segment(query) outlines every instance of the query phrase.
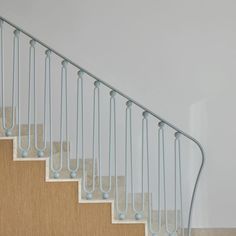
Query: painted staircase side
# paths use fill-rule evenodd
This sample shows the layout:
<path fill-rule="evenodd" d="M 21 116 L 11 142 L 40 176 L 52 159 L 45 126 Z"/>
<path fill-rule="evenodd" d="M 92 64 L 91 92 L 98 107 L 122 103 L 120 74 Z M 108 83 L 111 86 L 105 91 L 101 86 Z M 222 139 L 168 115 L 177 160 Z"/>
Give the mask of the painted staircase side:
<path fill-rule="evenodd" d="M 99 190 L 99 177 L 96 177 L 95 186 L 95 190 L 93 198 L 93 201 L 86 199 L 86 193 L 80 189 L 79 196 L 80 202 L 91 203 L 103 203 L 108 202 L 113 203 L 113 209 L 112 213 L 113 217 L 113 222 L 118 223 L 128 223 L 132 222 L 133 223 L 146 222 L 148 215 L 147 208 L 148 210 L 148 195 L 149 194 L 145 193 L 145 210 L 143 214 L 143 221 L 136 221 L 133 210 L 131 208 L 131 193 L 129 193 L 128 200 L 128 210 L 125 221 L 120 221 L 115 206 L 114 208 L 115 190 L 113 187 L 110 194 L 110 200 L 104 200 L 100 191 Z M 25 160 L 38 160 L 36 151 L 33 146 L 30 149 L 28 158 L 22 158 L 18 148 L 16 147 L 15 149 L 17 153 L 14 159 L 18 161 Z M 63 158 L 63 168 L 60 174 L 60 178 L 56 181 L 68 182 L 66 181 L 71 181 L 70 172 L 67 168 L 67 162 L 66 158 Z M 56 166 L 58 166 L 60 155 L 60 142 L 53 141 L 54 158 L 54 162 Z M 24 147 L 27 142 L 28 127 L 26 124 L 22 124 L 21 127 L 22 130 L 21 134 L 22 144 Z M 43 127 L 42 123 L 37 125 L 38 133 L 38 140 L 42 140 L 43 132 Z M 120 188 L 124 188 L 125 184 L 125 176 L 118 176 L 118 183 Z M 136 193 L 135 196 L 136 202 L 136 206 L 141 209 L 141 193 Z M 124 195 L 122 191 L 118 193 L 120 201 L 120 205 L 123 209 L 125 202 Z M 169 220 L 170 226 L 174 224 L 174 211 L 168 211 Z M 52 171 L 49 170 L 49 162 L 48 165 L 48 174 L 46 179 L 49 181 L 55 180 Z M 92 171 L 92 159 L 85 158 L 86 162 L 87 169 Z M 6 107 L 6 122 L 9 123 L 10 121 L 10 113 L 11 109 L 8 107 Z M 102 176 L 103 182 L 105 187 L 109 186 L 109 176 Z M 49 145 L 48 143 L 44 158 L 39 158 L 42 160 L 46 160 L 48 163 L 49 151 Z M 31 135 L 30 137 L 32 145 L 34 142 L 34 125 L 31 125 Z M 153 221 L 157 222 L 158 218 L 157 214 L 157 210 L 152 210 L 153 217 Z M 89 170 L 88 174 L 88 184 L 91 188 L 90 184 L 92 180 L 92 172 L 91 174 Z M 66 157 L 66 150 L 67 146 L 65 142 L 63 145 L 63 156 Z M 74 168 L 76 165 L 76 160 L 72 158 L 71 162 L 71 166 Z M 80 169 L 78 173 L 78 177 L 81 182 L 82 174 L 82 170 Z M 13 136 L 17 135 L 17 125 L 13 130 L 12 134 Z M 0 129 L 0 135 L 4 139 L 5 134 L 3 129 Z M 164 225 L 165 224 L 164 213 L 163 211 L 162 216 L 161 224 Z M 115 184 L 115 179 L 116 178 L 112 177 L 112 186 L 116 185 Z M 13 139 L 17 147 L 16 137 L 13 138 Z M 2 119 L 0 116 L 0 124 L 2 123 Z M 80 160 L 80 166 L 82 166 L 82 160 Z M 163 227 L 163 235 L 165 235 Z M 148 233 L 145 234 L 149 235 Z"/>
<path fill-rule="evenodd" d="M 113 201 L 89 201 L 90 204 L 77 204 L 80 203 L 89 203 L 81 199 L 80 180 L 67 179 L 61 180 L 49 179 L 49 163 L 48 158 L 17 158 L 16 138 L 4 138 L 2 137 L 0 141 L 0 156 L 1 160 L 0 165 L 0 191 L 1 195 L 0 208 L 0 235 L 9 236 L 16 235 L 20 236 L 51 235 L 74 235 L 89 236 L 110 235 L 119 236 L 124 235 L 135 236 L 144 235 L 147 230 L 145 222 L 128 222 L 124 221 L 120 222 L 114 220 L 114 205 Z"/>

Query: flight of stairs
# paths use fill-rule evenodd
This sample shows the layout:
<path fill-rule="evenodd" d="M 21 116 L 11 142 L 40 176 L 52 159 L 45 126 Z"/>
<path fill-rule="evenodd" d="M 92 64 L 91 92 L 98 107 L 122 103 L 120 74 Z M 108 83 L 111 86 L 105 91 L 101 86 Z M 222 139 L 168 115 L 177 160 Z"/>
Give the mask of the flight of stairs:
<path fill-rule="evenodd" d="M 101 203 L 107 203 L 112 205 L 111 210 L 112 219 L 112 223 L 117 224 L 144 224 L 145 230 L 145 235 L 149 235 L 148 230 L 147 220 L 148 214 L 147 210 L 148 208 L 148 196 L 145 192 L 145 210 L 143 219 L 139 221 L 135 220 L 135 214 L 132 209 L 131 199 L 132 197 L 131 193 L 129 193 L 128 200 L 128 212 L 126 216 L 125 220 L 118 220 L 118 214 L 116 211 L 114 203 L 115 193 L 115 179 L 116 178 L 112 177 L 112 188 L 109 200 L 104 200 L 100 191 L 99 190 L 99 179 L 100 178 L 96 177 L 95 191 L 93 195 L 93 200 L 86 200 L 86 193 L 83 191 L 81 186 L 82 168 L 79 169 L 77 179 L 71 179 L 70 174 L 67 168 L 67 163 L 66 156 L 67 146 L 65 143 L 63 146 L 63 167 L 59 178 L 55 179 L 49 167 L 49 144 L 48 142 L 44 157 L 37 157 L 37 153 L 34 148 L 30 148 L 28 153 L 28 157 L 22 158 L 20 153 L 17 147 L 17 131 L 18 133 L 17 125 L 13 130 L 12 137 L 6 137 L 5 132 L 2 128 L 2 115 L 0 112 L 0 132 L 1 140 L 9 139 L 13 139 L 13 150 L 14 148 L 13 157 L 13 161 L 46 161 L 45 182 L 79 182 L 78 186 L 78 195 L 79 203 L 92 203 L 96 204 Z M 60 142 L 53 142 L 55 166 L 59 163 L 60 151 Z M 92 169 L 92 159 L 86 159 L 86 167 L 88 171 L 88 187 L 91 187 L 92 179 Z M 24 146 L 27 141 L 28 126 L 25 124 L 21 124 L 21 130 L 22 146 Z M 118 179 L 119 189 L 124 189 L 125 181 L 125 176 L 119 176 Z M 168 212 L 169 218 L 169 223 L 170 227 L 174 225 L 174 214 L 173 210 Z M 136 203 L 136 208 L 141 208 L 141 193 L 135 195 Z M 39 124 L 37 125 L 38 131 L 38 141 L 42 140 L 43 126 Z M 124 194 L 121 190 L 119 194 L 120 203 L 120 207 L 123 208 L 125 203 Z M 107 176 L 102 177 L 105 190 L 109 185 L 109 177 Z M 6 107 L 6 115 L 7 125 L 9 124 L 11 109 Z M 165 235 L 164 220 L 164 211 L 162 214 L 162 229 L 160 235 Z M 31 143 L 34 144 L 34 125 L 31 125 Z M 154 226 L 157 221 L 157 211 L 153 210 L 153 218 Z M 76 164 L 76 160 L 71 159 L 71 167 L 74 168 Z M 80 167 L 82 167 L 82 160 L 80 160 Z"/>

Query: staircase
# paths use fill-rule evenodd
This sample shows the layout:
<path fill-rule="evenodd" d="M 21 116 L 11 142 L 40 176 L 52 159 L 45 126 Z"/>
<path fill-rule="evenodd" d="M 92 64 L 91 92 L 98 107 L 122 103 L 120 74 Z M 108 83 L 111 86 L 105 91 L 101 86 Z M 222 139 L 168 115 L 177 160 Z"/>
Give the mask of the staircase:
<path fill-rule="evenodd" d="M 73 62 L 6 19 L 0 17 L 0 57 L 1 107 L 0 122 L 1 147 L 0 174 L 2 182 L 0 189 L 0 235 L 68 235 L 72 233 L 78 235 L 170 235 L 191 235 L 191 221 L 194 201 L 199 180 L 204 163 L 204 151 L 199 142 L 162 118 L 83 68 Z M 200 163 L 196 173 L 192 173 L 189 164 L 192 152 L 200 157 Z M 19 211 L 27 215 L 26 219 L 13 228 L 7 223 L 19 220 Z M 89 209 L 83 216 L 83 207 L 75 203 L 75 197 Z M 8 206 L 7 199 L 12 199 L 11 194 L 15 197 L 20 190 L 19 198 L 14 198 L 12 206 Z M 30 225 L 26 226 L 28 214 L 34 214 L 35 220 L 30 220 Z M 117 226 L 109 225 L 110 221 Z M 30 194 L 30 189 L 36 189 Z M 15 214 L 14 209 L 19 209 Z M 82 225 L 86 225 L 85 231 Z"/>

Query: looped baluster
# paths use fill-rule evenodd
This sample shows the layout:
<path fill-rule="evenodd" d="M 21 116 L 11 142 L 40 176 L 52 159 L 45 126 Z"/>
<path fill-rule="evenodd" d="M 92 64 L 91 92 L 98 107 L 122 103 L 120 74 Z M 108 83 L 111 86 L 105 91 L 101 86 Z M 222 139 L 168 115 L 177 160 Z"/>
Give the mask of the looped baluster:
<path fill-rule="evenodd" d="M 145 111 L 144 113 L 143 111 L 142 129 L 142 150 L 143 168 L 144 166 L 144 160 L 146 155 L 147 176 L 147 180 L 148 196 L 148 218 L 149 230 L 154 233 L 152 227 L 152 200 L 150 188 L 150 165 L 149 146 L 149 130 L 148 117 L 149 113 Z"/>
<path fill-rule="evenodd" d="M 85 156 L 83 154 L 83 113 L 83 71 L 79 71 L 78 73 L 77 86 L 77 104 L 76 131 L 76 167 L 73 169 L 70 164 L 70 155 L 69 158 L 67 160 L 67 167 L 70 172 L 70 176 L 71 178 L 75 178 L 77 175 L 77 171 L 79 170 L 80 164 L 80 157 L 79 151 L 80 141 L 79 143 L 80 139 L 82 144 L 81 146 L 82 152 L 81 156 Z M 80 134 L 82 134 L 82 138 L 80 138 Z M 82 119 L 79 117 L 82 116 Z M 82 122 L 82 126 L 81 124 Z M 81 129 L 81 133 L 80 131 Z"/>
<path fill-rule="evenodd" d="M 183 196 L 182 177 L 182 169 L 181 150 L 181 140 L 180 142 L 181 134 L 178 132 L 176 132 L 175 135 L 175 143 L 174 145 L 176 169 L 175 174 L 176 182 L 179 181 L 179 195 L 180 219 L 180 223 L 179 223 L 181 230 L 181 235 L 184 236 L 184 231 L 183 212 Z M 175 213 L 176 221 L 176 228 L 178 227 L 177 218 L 178 220 L 178 215 L 177 208 Z M 178 172 L 179 173 L 177 175 L 177 170 Z M 176 188 L 177 188 L 177 184 L 176 183 Z M 179 177 L 178 179 L 178 175 L 179 174 Z M 176 190 L 177 193 L 177 189 Z M 177 206 L 177 203 L 176 204 Z"/>
<path fill-rule="evenodd" d="M 47 72 L 48 72 L 46 76 L 45 74 L 45 78 L 48 82 L 48 96 L 49 120 L 49 135 L 50 149 L 50 153 L 49 160 L 50 170 L 54 169 L 53 168 L 53 149 L 52 132 L 52 100 L 51 83 L 51 52 L 50 50 L 46 50 L 45 53 L 46 55 L 45 64 L 47 60 L 48 69 Z"/>
<path fill-rule="evenodd" d="M 1 19 L 0 26 L 0 41 L 1 39 L 0 45 L 0 49 L 1 51 L 0 56 L 1 64 L 0 62 L 1 69 L 1 73 L 0 71 L 1 77 L 1 84 L 2 92 L 1 90 L 2 96 L 2 124 L 3 128 L 5 131 L 6 136 L 11 136 L 12 134 L 12 129 L 14 128 L 15 124 L 15 95 L 16 91 L 15 90 L 16 84 L 16 80 L 18 80 L 19 76 L 19 33 L 21 33 L 17 30 L 14 31 L 13 46 L 13 69 L 12 90 L 12 99 L 11 108 L 10 125 L 11 126 L 7 127 L 6 122 L 6 118 L 5 97 L 5 85 L 4 64 L 4 47 L 3 26 L 3 22 Z"/>
<path fill-rule="evenodd" d="M 85 158 L 84 154 L 83 156 L 83 189 L 86 193 L 87 194 L 86 196 L 88 200 L 92 199 L 93 197 L 93 193 L 95 190 L 95 182 L 96 178 L 95 174 L 96 170 L 96 161 L 97 159 L 95 153 L 95 142 L 96 136 L 95 138 L 96 126 L 96 109 L 97 111 L 97 138 L 98 154 L 98 158 L 100 161 L 100 97 L 99 88 L 100 84 L 99 81 L 95 81 L 94 83 L 93 100 L 93 145 L 92 143 L 93 155 L 92 180 L 92 186 L 91 190 L 88 189 L 87 184 L 87 178 Z"/>
<path fill-rule="evenodd" d="M 37 113 L 36 92 L 36 76 L 34 75 L 34 119 L 34 145 L 37 152 L 38 157 L 40 157 L 44 156 L 44 151 L 46 150 L 47 144 L 47 137 L 46 135 L 47 125 L 46 121 L 48 116 L 47 112 L 48 110 L 47 108 L 49 101 L 50 92 L 48 87 L 50 72 L 49 73 L 50 67 L 50 55 L 51 53 L 48 49 L 45 53 L 46 55 L 45 59 L 44 78 L 44 105 L 43 131 L 43 146 L 40 148 L 38 145 L 38 141 L 37 122 L 36 118 L 37 116 L 36 111 Z"/>
<path fill-rule="evenodd" d="M 51 157 L 51 168 L 54 173 L 54 178 L 59 178 L 60 174 L 58 173 L 62 170 L 63 164 L 63 155 L 64 157 L 63 148 L 63 143 L 64 137 L 63 139 L 64 133 L 64 113 L 65 115 L 65 127 L 67 150 L 67 159 L 69 155 L 69 149 L 68 144 L 69 146 L 68 127 L 68 103 L 67 99 L 68 95 L 67 82 L 67 61 L 62 61 L 61 74 L 61 98 L 60 117 L 60 161 L 59 166 L 57 169 L 54 167 L 53 158 L 53 154 Z"/>
<path fill-rule="evenodd" d="M 110 143 L 109 141 L 110 153 L 111 151 L 112 139 L 111 134 L 112 126 L 113 128 L 113 145 L 115 164 L 115 190 L 116 210 L 118 214 L 118 216 L 120 220 L 124 220 L 126 216 L 128 208 L 128 164 L 127 145 L 127 127 L 126 125 L 125 144 L 125 190 L 124 194 L 125 196 L 125 200 L 124 198 L 125 204 L 124 209 L 120 209 L 119 204 L 119 193 L 118 180 L 117 167 L 116 138 L 116 104 L 115 97 L 116 93 L 115 91 L 111 91 L 110 96 L 111 94 L 110 103 Z M 126 111 L 126 119 L 127 117 L 127 109 Z M 112 117 L 112 112 L 113 114 L 113 120 Z M 127 121 L 126 124 L 127 126 Z"/>
<path fill-rule="evenodd" d="M 111 174 L 112 170 L 112 159 L 114 159 L 114 150 L 113 151 L 113 156 L 112 154 L 112 128 L 113 130 L 113 136 L 115 133 L 114 123 L 115 121 L 115 97 L 116 93 L 115 91 L 111 91 L 110 94 L 110 106 L 109 111 L 110 109 L 109 116 L 109 161 L 108 159 L 109 165 L 109 184 L 107 189 L 105 190 L 103 186 L 102 177 L 102 162 L 100 152 L 99 155 L 99 183 L 100 190 L 103 194 L 103 198 L 106 199 L 110 198 L 109 197 L 109 193 L 111 192 L 112 184 L 112 178 Z M 99 129 L 99 138 L 100 136 L 100 127 Z M 114 147 L 114 143 L 113 142 L 113 145 Z M 112 124 L 113 122 L 113 126 Z M 113 146 L 113 150 L 114 148 Z M 113 138 L 114 140 L 114 137 Z"/>
<path fill-rule="evenodd" d="M 133 154 L 132 135 L 132 103 L 131 101 L 127 101 L 126 104 L 126 112 L 125 131 L 125 156 L 128 156 L 125 158 L 130 159 L 131 183 L 132 201 L 132 208 L 135 213 L 135 216 L 136 220 L 140 220 L 143 216 L 142 217 L 144 210 L 144 168 L 142 164 L 142 167 L 141 171 L 142 191 L 142 204 L 140 209 L 137 209 L 135 205 L 135 200 L 134 181 L 134 173 L 133 158 Z M 142 156 L 142 162 L 143 164 L 143 154 Z M 128 145 L 129 147 L 129 153 L 128 150 Z"/>
<path fill-rule="evenodd" d="M 163 122 L 159 122 L 158 127 L 159 125 L 158 134 L 158 169 L 157 167 L 158 174 L 157 193 L 158 211 L 158 216 L 157 221 L 158 229 L 156 232 L 153 228 L 152 221 L 152 199 L 153 198 L 149 197 L 148 216 L 148 220 L 149 228 L 150 232 L 154 235 L 158 235 L 160 233 L 161 229 L 161 216 L 162 218 L 161 209 L 161 185 L 162 181 L 161 168 L 161 161 L 163 164 L 165 146 L 164 145 L 164 124 Z"/>
<path fill-rule="evenodd" d="M 177 209 L 176 202 L 176 196 L 177 198 L 176 191 L 176 160 L 175 163 L 175 181 L 174 188 L 175 190 L 174 195 L 175 201 L 174 199 L 175 211 L 175 228 L 171 231 L 169 228 L 168 220 L 167 203 L 166 186 L 166 169 L 165 160 L 164 143 L 164 132 L 162 137 L 163 143 L 163 180 L 164 198 L 164 202 L 165 220 L 165 228 L 166 232 L 170 235 L 176 232 L 177 229 L 176 226 L 177 221 L 176 216 Z"/>
<path fill-rule="evenodd" d="M 182 173 L 181 166 L 180 146 L 180 133 L 176 131 L 175 135 L 174 148 L 174 166 L 175 170 L 174 175 L 175 175 L 174 184 L 174 201 L 175 221 L 173 230 L 170 230 L 169 227 L 168 218 L 167 205 L 166 186 L 166 173 L 165 158 L 163 154 L 163 170 L 164 198 L 165 219 L 165 226 L 166 232 L 170 235 L 178 232 L 178 216 L 177 203 L 177 199 L 178 185 L 177 187 L 178 181 L 178 170 L 179 172 L 179 186 L 180 198 L 181 218 L 182 236 L 184 233 L 183 224 L 182 205 L 183 205 L 182 200 L 182 180 L 181 171 Z M 178 163 L 177 157 L 179 160 L 179 166 L 178 168 L 177 161 Z"/>
<path fill-rule="evenodd" d="M 20 106 L 19 108 L 20 102 L 20 88 L 19 90 L 20 85 L 20 81 L 19 80 L 18 87 L 18 130 L 18 146 L 21 151 L 21 156 L 24 157 L 28 156 L 28 152 L 30 148 L 31 144 L 31 138 L 30 140 L 31 132 L 31 101 L 32 79 L 34 82 L 35 74 L 35 46 L 36 42 L 34 40 L 30 40 L 29 57 L 29 74 L 28 93 L 28 134 L 28 138 L 27 142 L 26 147 L 22 147 L 21 138 L 21 132 L 20 113 Z"/>

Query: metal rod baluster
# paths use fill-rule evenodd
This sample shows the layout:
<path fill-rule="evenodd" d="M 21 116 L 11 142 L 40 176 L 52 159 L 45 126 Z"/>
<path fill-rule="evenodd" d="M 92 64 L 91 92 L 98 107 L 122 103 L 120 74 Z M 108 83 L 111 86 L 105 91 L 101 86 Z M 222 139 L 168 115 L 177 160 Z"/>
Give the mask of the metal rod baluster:
<path fill-rule="evenodd" d="M 84 164 L 84 157 L 85 159 L 84 150 L 84 118 L 83 111 L 84 113 L 83 104 L 83 78 L 84 72 L 80 70 L 78 73 L 80 84 L 80 90 L 79 88 L 80 94 L 80 107 L 78 104 L 78 108 L 79 106 L 81 110 L 80 110 L 79 114 L 81 114 L 80 116 L 80 120 L 78 117 L 78 128 L 79 126 L 81 131 L 82 132 L 78 133 L 78 141 L 79 139 L 79 134 L 81 134 L 80 141 L 81 139 L 81 154 Z M 77 143 L 78 143 L 77 150 L 79 150 L 79 140 Z"/>
<path fill-rule="evenodd" d="M 66 143 L 68 143 L 67 123 L 67 66 L 68 64 L 66 60 L 62 61 L 61 74 L 61 99 L 60 118 L 60 159 L 60 163 L 58 168 L 57 169 L 54 167 L 53 154 L 51 158 L 52 163 L 51 168 L 53 170 L 54 178 L 59 178 L 60 174 L 58 173 L 62 170 L 63 164 L 63 155 L 64 157 L 63 150 L 64 152 L 63 147 L 64 141 L 63 143 L 64 127 L 64 114 L 66 114 Z M 65 112 L 64 109 L 64 99 L 65 101 Z"/>
<path fill-rule="evenodd" d="M 82 93 L 81 88 L 83 85 L 83 78 L 82 80 L 83 72 L 81 71 L 78 72 L 77 85 L 77 102 L 76 127 L 76 166 L 73 170 L 73 168 L 71 168 L 70 159 L 70 155 L 69 158 L 67 160 L 67 167 L 70 172 L 71 179 L 72 178 L 76 178 L 77 174 L 77 170 L 78 171 L 80 166 L 79 149 L 79 139 L 80 141 L 79 134 L 80 130 L 79 117 L 81 112 L 80 111 L 80 104 L 81 95 Z M 82 131 L 82 128 L 81 129 Z"/>
<path fill-rule="evenodd" d="M 99 159 L 99 167 L 100 185 L 100 190 L 103 194 L 103 199 L 107 199 L 109 198 L 109 194 L 112 188 L 112 178 L 111 174 L 112 170 L 112 159 L 113 159 L 114 159 L 115 151 L 113 151 L 113 155 L 112 154 L 112 108 L 113 108 L 113 112 L 115 112 L 115 103 L 114 96 L 116 95 L 112 90 L 110 93 L 110 97 L 109 114 L 109 185 L 107 189 L 105 190 L 103 186 L 102 179 L 102 161 L 100 156 Z M 115 132 L 115 128 L 113 125 L 113 132 Z M 115 144 L 113 144 L 114 146 L 113 148 L 115 149 Z M 114 120 L 116 118 L 114 117 L 113 117 Z M 112 158 L 112 155 L 114 157 Z M 113 103 L 113 106 L 112 105 Z"/>
<path fill-rule="evenodd" d="M 127 141 L 127 111 L 126 113 L 126 123 L 125 142 L 125 191 L 124 193 L 125 197 L 124 201 L 125 201 L 123 210 L 120 209 L 119 204 L 119 190 L 118 185 L 117 166 L 117 158 L 115 153 L 115 182 L 116 190 L 115 188 L 116 209 L 120 220 L 124 220 L 126 216 L 128 209 L 128 164 Z M 116 109 L 115 98 L 113 99 L 114 113 L 114 138 L 116 139 L 116 117 Z M 111 95 L 116 94 L 113 90 Z M 116 141 L 115 140 L 114 147 L 116 143 Z"/>
<path fill-rule="evenodd" d="M 14 128 L 15 124 L 15 86 L 17 74 L 16 69 L 18 73 L 18 60 L 19 58 L 17 54 L 18 54 L 19 40 L 19 31 L 17 30 L 14 31 L 13 46 L 13 70 L 12 89 L 12 99 L 11 110 L 10 125 L 11 126 L 7 127 L 6 122 L 6 116 L 5 97 L 5 88 L 4 67 L 4 48 L 3 25 L 3 21 L 0 21 L 0 29 L 1 37 L 0 35 L 1 44 L 0 42 L 1 52 L 1 69 L 2 97 L 2 125 L 6 136 L 11 136 L 12 134 L 12 129 Z"/>
<path fill-rule="evenodd" d="M 17 71 L 16 69 L 17 81 L 18 83 L 17 84 L 18 88 L 17 89 L 18 102 L 17 103 L 17 120 L 16 118 L 18 125 L 18 135 L 20 135 L 20 117 L 19 119 L 20 115 L 20 47 L 19 38 L 18 36 L 17 45 Z M 19 35 L 20 31 L 19 33 L 19 30 L 17 34 Z"/>
<path fill-rule="evenodd" d="M 150 232 L 154 235 L 156 235 L 156 234 L 153 229 L 152 224 L 152 199 L 150 187 L 150 165 L 149 146 L 149 135 L 148 116 L 149 114 L 147 111 L 143 112 L 142 129 L 142 154 L 144 157 L 145 147 L 144 149 L 145 143 L 144 138 L 145 140 L 145 133 L 146 135 L 146 151 L 147 169 L 147 178 L 148 196 L 148 223 Z M 160 222 L 159 223 L 159 230 L 157 231 L 160 231 Z M 158 220 L 160 221 L 160 218 Z"/>
<path fill-rule="evenodd" d="M 30 139 L 31 133 L 31 89 L 32 81 L 30 80 L 34 80 L 35 72 L 35 47 L 36 41 L 32 40 L 30 40 L 29 59 L 29 75 L 28 94 L 28 138 L 26 148 L 22 147 L 21 134 L 20 114 L 20 107 L 18 107 L 18 126 L 19 124 L 18 131 L 18 146 L 21 152 L 21 156 L 23 157 L 27 157 L 28 156 L 28 152 L 30 148 L 31 144 L 31 137 Z M 20 100 L 17 102 L 20 104 L 19 102 Z M 20 86 L 19 84 L 18 86 Z"/>
<path fill-rule="evenodd" d="M 88 189 L 87 184 L 87 180 L 86 163 L 86 159 L 84 155 L 83 156 L 83 189 L 86 194 L 86 196 L 87 200 L 91 200 L 93 198 L 93 194 L 95 190 L 95 184 L 96 178 L 95 174 L 96 170 L 96 158 L 97 160 L 95 153 L 95 135 L 96 121 L 95 123 L 96 115 L 96 100 L 97 100 L 98 116 L 98 156 L 100 156 L 100 136 L 99 138 L 100 132 L 100 124 L 99 126 L 100 121 L 99 116 L 100 118 L 99 109 L 100 111 L 99 104 L 99 89 L 100 83 L 97 81 L 96 80 L 94 84 L 93 99 L 93 142 L 92 146 L 93 150 L 93 160 L 92 179 L 92 186 L 91 190 Z"/>
<path fill-rule="evenodd" d="M 65 68 L 65 121 L 66 137 L 66 157 L 67 161 L 70 160 L 70 146 L 69 140 L 70 140 L 69 136 L 68 125 L 68 88 L 67 71 L 67 67 L 68 63 L 67 61 L 63 61 L 62 63 Z M 64 143 L 61 139 L 60 146 L 60 148 L 62 154 L 64 152 Z M 62 157 L 64 157 L 63 156 L 61 153 Z"/>
<path fill-rule="evenodd" d="M 49 50 L 47 50 L 45 51 L 46 57 L 45 61 L 47 61 L 48 69 L 48 99 L 49 107 L 48 105 L 49 111 L 49 133 L 50 151 L 50 155 L 49 160 L 50 170 L 54 172 L 55 172 L 53 168 L 53 149 L 52 132 L 52 100 L 51 83 L 51 51 Z"/>
<path fill-rule="evenodd" d="M 159 125 L 158 136 L 158 220 L 159 232 L 161 229 L 161 219 L 162 215 L 161 208 L 161 187 L 162 179 L 160 178 L 164 177 L 161 175 L 161 164 L 162 156 L 164 159 L 164 124 L 163 122 L 159 122 L 158 127 Z M 162 149 L 161 146 L 161 142 L 162 144 Z"/>
<path fill-rule="evenodd" d="M 82 161 L 83 177 L 83 181 L 82 188 L 83 186 L 83 191 L 86 192 L 86 186 L 85 175 L 86 177 L 85 168 L 85 163 L 84 146 L 84 117 L 83 112 L 84 114 L 83 103 L 83 73 L 80 69 L 79 79 L 80 77 L 81 83 L 81 100 L 80 98 L 81 106 L 81 120 L 80 124 L 81 128 L 81 145 Z M 87 193 L 87 198 L 92 199 L 92 194 Z"/>
<path fill-rule="evenodd" d="M 163 122 L 159 122 L 158 127 L 159 125 L 158 134 L 158 166 L 157 171 L 158 169 L 158 188 L 157 192 L 158 196 L 157 195 L 158 207 L 158 220 L 157 218 L 158 230 L 156 231 L 154 230 L 152 224 L 152 199 L 150 196 L 149 200 L 148 219 L 149 229 L 153 236 L 155 236 L 159 234 L 161 230 L 161 216 L 162 218 L 161 209 L 161 176 L 162 178 L 161 171 L 161 159 L 163 158 L 164 150 L 164 145 L 163 147 L 164 141 L 164 124 Z"/>
<path fill-rule="evenodd" d="M 179 147 L 179 141 L 180 133 L 178 132 L 175 133 L 174 150 L 174 158 L 175 156 L 174 165 L 175 170 L 174 173 L 175 177 L 174 182 L 174 199 L 175 217 L 175 222 L 174 227 L 171 231 L 169 228 L 168 218 L 167 205 L 166 186 L 166 173 L 165 158 L 163 154 L 163 169 L 164 177 L 163 175 L 164 181 L 164 199 L 165 217 L 165 226 L 166 232 L 170 235 L 177 233 L 178 229 L 178 220 L 177 201 L 177 190 L 178 192 L 177 185 L 177 181 L 178 183 L 177 176 L 178 169 L 177 166 L 177 143 Z M 180 204 L 182 209 L 182 184 L 181 174 L 179 174 L 180 178 L 179 179 L 180 183 L 179 183 L 181 187 L 180 188 L 180 199 L 181 203 Z M 179 167 L 179 171 L 181 171 L 181 166 Z M 181 211 L 181 219 L 182 217 L 182 210 Z M 181 165 L 182 164 L 180 162 L 179 165 Z M 182 218 L 181 220 L 181 225 L 182 223 Z M 179 159 L 180 161 L 180 157 L 179 155 Z M 179 153 L 180 151 L 180 149 L 179 148 Z"/>
<path fill-rule="evenodd" d="M 179 194 L 180 200 L 179 198 L 180 204 L 180 219 L 181 235 L 184 236 L 184 230 L 183 213 L 183 195 L 182 178 L 182 168 L 181 151 L 181 141 L 180 143 L 181 134 L 178 132 L 176 132 L 175 135 L 175 155 L 176 163 L 178 160 L 179 181 Z M 176 219 L 178 219 L 178 215 L 176 210 Z M 177 168 L 177 163 L 176 165 L 176 170 Z M 177 174 L 176 177 L 177 179 Z"/>
<path fill-rule="evenodd" d="M 44 78 L 44 106 L 43 125 L 43 144 L 41 148 L 38 145 L 38 131 L 36 118 L 37 116 L 36 112 L 37 114 L 36 88 L 36 81 L 35 70 L 34 73 L 34 116 L 34 144 L 35 148 L 37 151 L 37 156 L 39 157 L 43 157 L 44 155 L 44 151 L 46 150 L 47 146 L 47 138 L 46 134 L 47 126 L 46 119 L 47 121 L 47 112 L 48 96 L 49 96 L 48 91 L 48 74 L 49 66 L 48 66 L 50 58 L 49 58 L 51 53 L 48 49 L 45 53 L 46 53 L 45 61 Z"/>
<path fill-rule="evenodd" d="M 128 208 L 128 164 L 127 147 L 127 142 L 125 142 L 125 194 L 125 205 L 123 210 L 120 209 L 119 204 L 119 194 L 117 170 L 117 165 L 116 146 L 116 115 L 115 102 L 115 98 L 114 101 L 114 147 L 115 165 L 115 195 L 116 205 L 115 205 L 117 213 L 120 220 L 124 220 L 126 216 Z"/>
<path fill-rule="evenodd" d="M 135 200 L 134 181 L 134 170 L 133 161 L 132 134 L 132 103 L 131 101 L 127 101 L 126 104 L 126 110 L 125 135 L 126 151 L 125 151 L 127 156 L 128 154 L 128 146 L 127 148 L 128 142 L 128 138 L 129 140 L 130 155 L 131 175 L 131 181 L 132 201 L 132 206 L 134 213 L 135 211 L 135 216 L 136 220 L 140 220 L 143 216 L 144 208 L 144 170 L 143 164 L 142 167 L 141 173 L 142 189 L 142 205 L 140 209 L 137 209 L 135 205 Z M 142 164 L 143 162 L 143 154 L 142 156 Z M 128 137 L 129 135 L 129 139 Z"/>

